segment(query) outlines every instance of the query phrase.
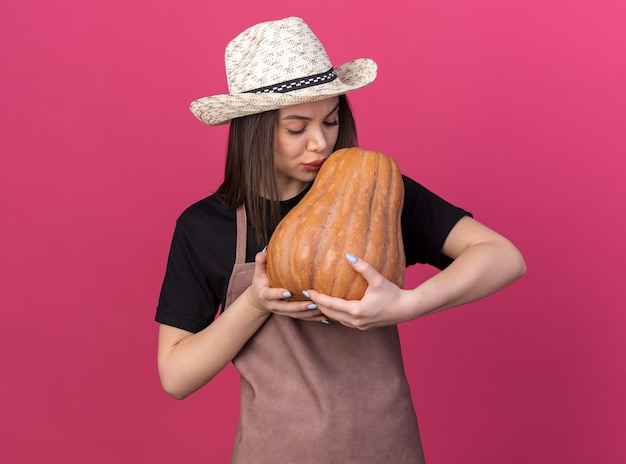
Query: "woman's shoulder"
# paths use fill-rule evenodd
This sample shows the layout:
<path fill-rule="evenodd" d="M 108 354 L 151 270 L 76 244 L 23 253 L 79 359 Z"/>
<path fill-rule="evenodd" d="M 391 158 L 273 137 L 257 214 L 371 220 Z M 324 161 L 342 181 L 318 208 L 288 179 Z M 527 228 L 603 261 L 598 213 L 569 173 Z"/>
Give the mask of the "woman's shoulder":
<path fill-rule="evenodd" d="M 406 207 L 415 204 L 423 206 L 427 205 L 431 208 L 444 208 L 449 207 L 458 208 L 439 195 L 415 180 L 403 174 L 402 176 L 405 193 L 404 198 Z"/>
<path fill-rule="evenodd" d="M 178 218 L 183 220 L 194 219 L 203 216 L 217 216 L 224 215 L 228 216 L 232 215 L 234 218 L 235 211 L 227 208 L 223 204 L 218 198 L 216 194 L 211 195 L 206 197 L 193 203 L 184 209 Z"/>
<path fill-rule="evenodd" d="M 229 209 L 222 204 L 215 194 L 213 194 L 192 204 L 183 210 L 176 222 L 177 228 L 181 228 L 190 231 L 199 231 L 204 232 L 209 229 L 211 230 L 220 229 L 223 227 L 229 227 L 235 224 L 236 218 L 235 210 Z"/>
<path fill-rule="evenodd" d="M 436 195 L 434 193 L 412 178 L 402 173 L 402 177 L 404 188 L 404 193 L 405 201 L 410 203 L 415 201 L 419 201 L 432 195 Z"/>

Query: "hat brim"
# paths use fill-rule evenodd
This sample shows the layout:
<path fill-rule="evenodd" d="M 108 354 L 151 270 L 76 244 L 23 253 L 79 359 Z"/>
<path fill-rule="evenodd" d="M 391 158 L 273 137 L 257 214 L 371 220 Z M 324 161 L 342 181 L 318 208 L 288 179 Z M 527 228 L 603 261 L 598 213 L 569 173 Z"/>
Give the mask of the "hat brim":
<path fill-rule="evenodd" d="M 232 119 L 299 104 L 321 100 L 344 94 L 366 86 L 375 80 L 377 72 L 377 65 L 372 59 L 362 58 L 347 63 L 335 69 L 338 77 L 331 82 L 285 93 L 270 93 L 260 94 L 246 93 L 233 95 L 229 94 L 224 94 L 201 98 L 191 103 L 190 110 L 198 119 L 209 125 L 219 125 L 227 123 Z"/>

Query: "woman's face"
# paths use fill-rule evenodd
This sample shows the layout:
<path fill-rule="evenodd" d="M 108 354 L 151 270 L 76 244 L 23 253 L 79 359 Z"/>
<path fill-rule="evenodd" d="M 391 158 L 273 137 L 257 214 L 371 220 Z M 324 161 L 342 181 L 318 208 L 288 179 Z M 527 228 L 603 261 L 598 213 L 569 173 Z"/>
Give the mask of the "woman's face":
<path fill-rule="evenodd" d="M 322 164 L 332 152 L 338 136 L 339 127 L 338 110 L 339 101 L 338 96 L 320 101 L 301 104 L 279 109 L 276 122 L 274 138 L 274 162 L 276 171 L 279 195 L 281 200 L 292 198 L 305 189 L 315 178 Z"/>

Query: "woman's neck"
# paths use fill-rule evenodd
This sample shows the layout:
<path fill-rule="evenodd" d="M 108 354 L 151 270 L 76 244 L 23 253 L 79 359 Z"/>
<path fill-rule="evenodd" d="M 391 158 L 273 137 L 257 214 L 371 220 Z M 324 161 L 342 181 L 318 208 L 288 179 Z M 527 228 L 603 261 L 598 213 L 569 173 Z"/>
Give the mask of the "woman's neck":
<path fill-rule="evenodd" d="M 282 201 L 288 200 L 297 196 L 309 187 L 312 184 L 299 181 L 295 181 L 288 184 L 278 186 L 278 192 L 279 200 Z"/>

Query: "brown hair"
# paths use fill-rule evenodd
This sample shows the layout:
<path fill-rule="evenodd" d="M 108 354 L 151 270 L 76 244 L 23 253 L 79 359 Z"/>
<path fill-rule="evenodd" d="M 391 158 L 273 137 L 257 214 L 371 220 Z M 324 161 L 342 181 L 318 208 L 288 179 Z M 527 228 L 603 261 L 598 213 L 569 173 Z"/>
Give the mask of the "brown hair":
<path fill-rule="evenodd" d="M 260 245 L 267 244 L 271 233 L 280 220 L 280 206 L 274 166 L 274 131 L 277 114 L 277 109 L 257 114 L 233 119 L 230 124 L 224 181 L 215 193 L 225 207 L 233 210 L 245 203 L 248 222 L 254 228 L 256 241 Z M 338 111 L 339 123 L 339 133 L 334 149 L 353 147 L 358 145 L 355 121 L 347 97 L 340 94 Z"/>

